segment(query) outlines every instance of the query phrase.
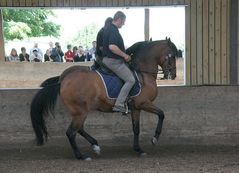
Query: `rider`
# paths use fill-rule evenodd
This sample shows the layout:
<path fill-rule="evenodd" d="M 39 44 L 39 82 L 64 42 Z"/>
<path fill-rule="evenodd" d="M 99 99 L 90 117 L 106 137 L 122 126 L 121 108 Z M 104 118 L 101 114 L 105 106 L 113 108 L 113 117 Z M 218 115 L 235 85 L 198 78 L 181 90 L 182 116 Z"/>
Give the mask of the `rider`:
<path fill-rule="evenodd" d="M 110 69 L 120 78 L 125 82 L 120 92 L 118 97 L 112 110 L 118 112 L 126 113 L 127 110 L 125 106 L 125 102 L 129 93 L 135 82 L 135 79 L 132 73 L 125 63 L 130 61 L 131 57 L 125 53 L 125 49 L 123 40 L 120 34 L 118 29 L 122 27 L 125 23 L 126 17 L 124 13 L 120 11 L 117 11 L 114 16 L 112 22 L 108 27 L 104 29 L 103 36 L 103 50 L 104 54 L 103 63 Z"/>

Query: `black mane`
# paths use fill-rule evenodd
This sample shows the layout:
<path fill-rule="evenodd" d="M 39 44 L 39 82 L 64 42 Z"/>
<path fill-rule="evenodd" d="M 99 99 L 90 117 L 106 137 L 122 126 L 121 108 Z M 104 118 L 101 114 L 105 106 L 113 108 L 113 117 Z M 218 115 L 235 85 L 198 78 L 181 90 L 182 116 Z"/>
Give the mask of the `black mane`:
<path fill-rule="evenodd" d="M 176 46 L 173 42 L 169 42 L 169 45 L 172 49 L 176 57 L 178 57 L 178 50 Z"/>
<path fill-rule="evenodd" d="M 126 52 L 127 54 L 133 56 L 131 57 L 136 57 L 136 56 L 140 51 L 141 50 L 149 44 L 149 41 L 140 41 L 142 42 L 138 42 L 134 44 L 130 47 L 126 49 Z"/>
<path fill-rule="evenodd" d="M 131 55 L 133 59 L 137 58 L 137 59 L 141 57 L 145 53 L 146 53 L 148 52 L 144 50 L 149 50 L 150 48 L 156 44 L 162 43 L 163 42 L 167 42 L 177 56 L 177 49 L 175 45 L 169 40 L 158 40 L 156 41 L 144 41 L 138 42 L 134 44 L 128 48 L 126 49 L 126 53 L 129 55 Z"/>
<path fill-rule="evenodd" d="M 147 41 L 144 41 L 138 42 L 129 47 L 126 51 L 126 53 L 132 57 L 132 61 L 131 61 L 130 66 L 132 69 L 136 69 L 138 68 L 138 64 L 141 60 L 142 61 L 146 63 L 149 59 L 150 61 L 150 57 L 146 55 L 150 52 L 150 49 L 154 46 L 158 44 L 168 44 L 168 46 L 172 49 L 174 56 L 177 56 L 177 49 L 175 45 L 170 39 L 166 39 L 166 40 Z"/>

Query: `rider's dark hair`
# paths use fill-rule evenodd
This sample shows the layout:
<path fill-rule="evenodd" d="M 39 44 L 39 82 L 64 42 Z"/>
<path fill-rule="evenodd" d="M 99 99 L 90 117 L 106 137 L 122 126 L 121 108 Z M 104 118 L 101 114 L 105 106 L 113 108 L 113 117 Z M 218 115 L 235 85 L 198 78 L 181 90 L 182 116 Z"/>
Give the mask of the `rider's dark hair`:
<path fill-rule="evenodd" d="M 113 20 L 113 18 L 112 17 L 108 17 L 105 21 L 104 28 L 105 28 L 111 24 Z"/>

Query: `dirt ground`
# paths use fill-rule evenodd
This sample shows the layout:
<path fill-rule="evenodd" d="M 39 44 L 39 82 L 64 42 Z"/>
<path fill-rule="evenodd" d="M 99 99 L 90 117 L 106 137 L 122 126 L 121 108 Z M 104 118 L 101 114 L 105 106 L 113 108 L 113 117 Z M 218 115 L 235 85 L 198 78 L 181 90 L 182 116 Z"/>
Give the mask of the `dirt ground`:
<path fill-rule="evenodd" d="M 184 145 L 176 146 L 171 145 L 164 146 L 160 145 L 154 146 L 147 144 L 142 145 L 145 152 L 147 152 L 147 156 L 140 157 L 132 151 L 131 144 L 119 145 L 118 146 L 103 142 L 101 147 L 102 151 L 101 156 L 96 156 L 88 145 L 83 145 L 82 152 L 87 153 L 92 159 L 92 161 L 81 161 L 74 158 L 67 140 L 63 138 L 59 140 L 50 139 L 47 144 L 42 147 L 35 146 L 31 143 L 0 143 L 0 173 L 91 173 L 95 172 L 106 173 L 160 173 L 158 172 L 165 173 L 239 173 L 239 146 L 182 146 Z"/>

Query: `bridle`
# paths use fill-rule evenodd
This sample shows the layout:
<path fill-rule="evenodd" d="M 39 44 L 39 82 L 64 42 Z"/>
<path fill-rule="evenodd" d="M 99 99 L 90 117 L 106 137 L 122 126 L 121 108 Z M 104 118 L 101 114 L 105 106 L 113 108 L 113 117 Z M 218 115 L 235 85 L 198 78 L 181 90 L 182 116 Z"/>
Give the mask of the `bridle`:
<path fill-rule="evenodd" d="M 166 57 L 165 56 L 165 60 L 162 64 L 162 67 L 166 67 L 166 68 L 163 69 L 163 68 L 162 69 L 164 74 L 165 70 L 166 72 L 168 71 L 170 75 L 170 69 L 172 69 L 168 67 L 170 67 L 169 61 L 170 62 L 173 57 L 171 53 L 168 53 Z M 158 68 L 157 72 L 146 71 L 144 70 L 135 69 L 134 66 L 131 66 L 136 72 L 149 74 L 156 75 L 160 74 L 159 71 L 160 71 Z"/>
<path fill-rule="evenodd" d="M 174 69 L 173 68 L 171 64 L 171 63 L 175 57 L 175 56 L 177 53 L 178 52 L 174 52 L 174 49 L 170 43 L 170 42 L 168 43 L 170 48 L 171 49 L 167 50 L 167 53 L 164 59 L 165 59 L 161 66 L 163 71 L 163 74 L 167 73 L 168 75 L 166 76 L 171 76 L 171 74 L 170 70 Z M 150 71 L 142 70 L 135 68 L 135 66 L 131 64 L 132 65 L 130 65 L 133 70 L 139 73 L 143 73 L 150 74 L 154 76 L 160 74 L 158 68 L 157 72 L 153 71 L 154 72 Z"/>
<path fill-rule="evenodd" d="M 163 68 L 164 66 L 163 71 L 165 73 L 163 74 L 168 73 L 168 79 L 172 78 L 171 77 L 171 73 L 170 70 L 174 69 L 173 68 L 170 63 L 170 62 L 174 60 L 172 59 L 176 57 L 174 56 L 170 53 L 168 53 L 168 54 L 165 58 L 165 60 L 162 65 Z"/>

